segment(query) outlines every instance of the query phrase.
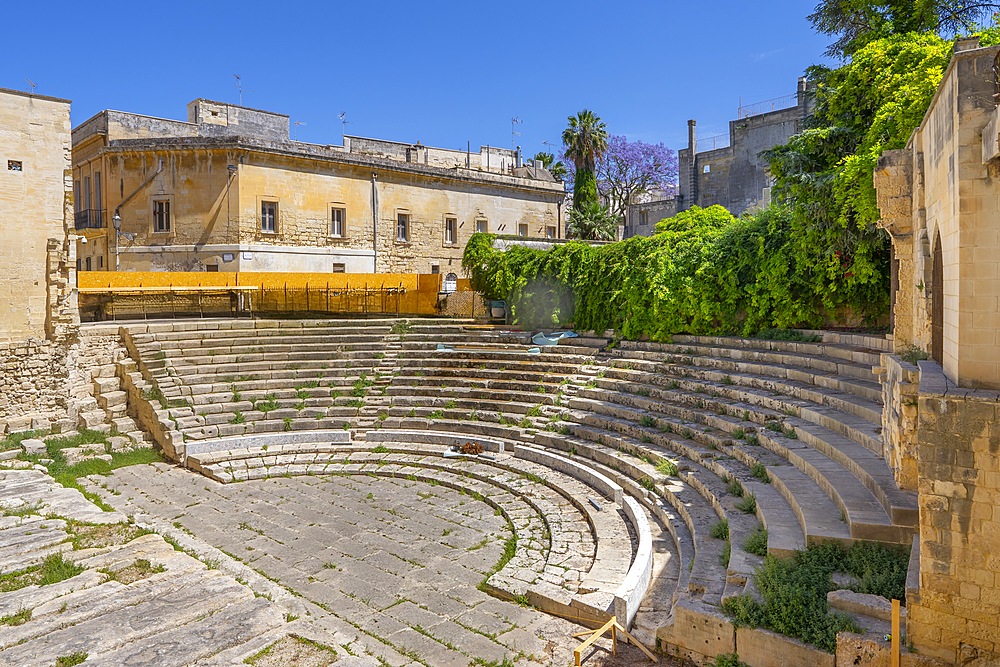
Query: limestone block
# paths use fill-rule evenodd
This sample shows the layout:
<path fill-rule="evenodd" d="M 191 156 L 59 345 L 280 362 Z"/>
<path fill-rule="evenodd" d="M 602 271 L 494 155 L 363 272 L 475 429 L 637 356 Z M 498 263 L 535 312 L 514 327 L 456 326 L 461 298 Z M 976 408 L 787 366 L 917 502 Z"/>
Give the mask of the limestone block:
<path fill-rule="evenodd" d="M 46 444 L 41 439 L 26 439 L 21 441 L 21 446 L 25 454 L 32 455 L 44 455 L 47 451 Z"/>
<path fill-rule="evenodd" d="M 886 642 L 852 633 L 838 633 L 835 663 L 835 667 L 890 667 L 890 645 Z M 910 652 L 904 648 L 901 652 L 901 667 L 946 667 L 947 663 L 938 660 L 928 656 Z"/>
<path fill-rule="evenodd" d="M 709 664 L 714 656 L 724 653 L 734 653 L 737 649 L 736 630 L 728 618 L 717 609 L 694 600 L 682 599 L 675 604 L 673 611 L 673 624 L 659 629 L 657 633 L 658 641 L 667 654 L 700 664 Z"/>
<path fill-rule="evenodd" d="M 835 656 L 790 638 L 759 628 L 740 627 L 736 629 L 736 650 L 741 660 L 750 667 L 772 667 L 775 663 L 775 656 L 781 656 L 783 664 L 794 665 L 810 665 L 810 667 L 835 667 Z"/>

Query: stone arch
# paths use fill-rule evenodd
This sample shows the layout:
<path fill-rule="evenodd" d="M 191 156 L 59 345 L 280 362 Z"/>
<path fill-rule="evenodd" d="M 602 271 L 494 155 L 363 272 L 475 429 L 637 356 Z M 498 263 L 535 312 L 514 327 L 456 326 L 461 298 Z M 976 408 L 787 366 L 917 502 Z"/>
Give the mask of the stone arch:
<path fill-rule="evenodd" d="M 934 360 L 943 365 L 943 321 L 944 317 L 943 270 L 943 253 L 940 232 L 935 232 L 931 263 L 930 306 L 931 304 L 931 355 Z"/>

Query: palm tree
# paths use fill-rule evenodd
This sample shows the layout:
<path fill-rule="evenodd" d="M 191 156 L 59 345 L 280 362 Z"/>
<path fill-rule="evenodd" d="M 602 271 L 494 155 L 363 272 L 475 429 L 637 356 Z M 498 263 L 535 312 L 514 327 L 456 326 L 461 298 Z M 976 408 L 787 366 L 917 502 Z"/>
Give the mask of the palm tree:
<path fill-rule="evenodd" d="M 608 136 L 605 124 L 592 111 L 585 109 L 567 119 L 569 124 L 562 134 L 566 157 L 573 161 L 575 168 L 574 199 L 574 208 L 598 202 L 595 171 L 597 159 L 608 149 Z"/>
<path fill-rule="evenodd" d="M 567 226 L 567 237 L 585 240 L 595 240 L 612 241 L 616 240 L 618 219 L 605 207 L 598 202 L 592 202 L 588 204 L 582 205 L 574 201 L 574 205 L 569 215 Z"/>

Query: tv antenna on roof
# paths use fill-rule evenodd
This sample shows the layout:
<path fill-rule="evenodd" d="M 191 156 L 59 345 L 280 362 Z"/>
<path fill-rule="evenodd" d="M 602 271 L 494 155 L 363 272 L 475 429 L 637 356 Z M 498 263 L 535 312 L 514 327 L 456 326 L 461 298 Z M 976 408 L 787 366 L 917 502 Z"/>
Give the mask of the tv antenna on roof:
<path fill-rule="evenodd" d="M 27 83 L 31 86 L 31 94 L 34 95 L 37 84 L 28 78 L 26 78 Z"/>
<path fill-rule="evenodd" d="M 517 116 L 511 118 L 511 134 L 512 138 L 511 142 L 512 150 L 514 149 L 515 143 L 515 138 L 521 135 L 522 132 L 516 131 L 516 126 L 524 122 Z"/>
<path fill-rule="evenodd" d="M 547 140 L 543 140 L 542 143 L 546 150 L 545 152 L 547 152 L 555 156 L 555 152 L 554 152 L 553 148 L 556 144 L 552 143 Z"/>
<path fill-rule="evenodd" d="M 351 121 L 346 121 L 346 111 L 342 111 L 338 116 L 341 122 L 342 126 L 342 144 L 345 136 L 346 125 Z"/>
<path fill-rule="evenodd" d="M 295 121 L 293 125 L 294 125 L 293 130 L 293 135 L 292 139 L 295 140 L 296 138 L 296 134 L 297 134 L 295 130 L 298 126 L 306 126 L 306 123 L 301 121 Z"/>
<path fill-rule="evenodd" d="M 239 106 L 243 105 L 242 97 L 243 93 L 242 82 L 241 76 L 237 74 L 232 74 L 236 80 L 235 84 L 238 90 L 239 94 Z M 247 90 L 248 93 L 255 92 L 252 90 Z"/>

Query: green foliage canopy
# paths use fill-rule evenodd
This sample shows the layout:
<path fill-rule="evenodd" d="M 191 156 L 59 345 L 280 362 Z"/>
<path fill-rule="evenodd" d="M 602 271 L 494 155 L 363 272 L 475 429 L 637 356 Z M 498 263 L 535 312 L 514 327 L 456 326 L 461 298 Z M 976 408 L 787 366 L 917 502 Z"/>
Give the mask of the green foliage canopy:
<path fill-rule="evenodd" d="M 599 246 L 578 242 L 563 243 L 548 251 L 518 246 L 502 251 L 493 249 L 494 236 L 475 234 L 467 246 L 462 263 L 474 286 L 489 298 L 507 299 L 516 320 L 526 326 L 574 325 L 580 329 L 602 331 L 615 328 L 628 338 L 647 336 L 659 341 L 681 331 L 699 334 L 752 333 L 766 327 L 820 326 L 828 316 L 828 308 L 849 306 L 874 320 L 880 313 L 867 302 L 843 300 L 851 294 L 844 290 L 833 299 L 812 291 L 814 267 L 797 262 L 790 210 L 776 207 L 737 219 L 719 205 L 703 209 L 694 207 L 658 224 L 658 234 Z"/>

